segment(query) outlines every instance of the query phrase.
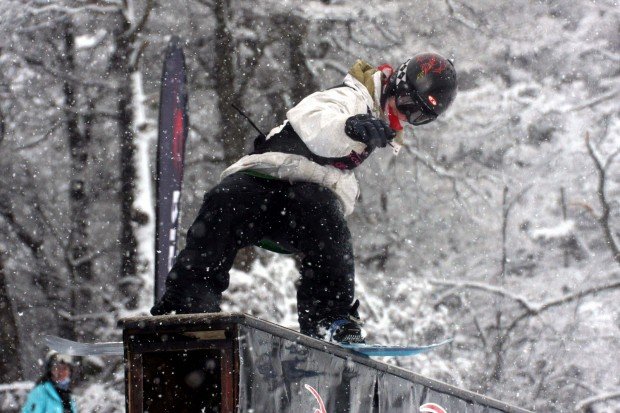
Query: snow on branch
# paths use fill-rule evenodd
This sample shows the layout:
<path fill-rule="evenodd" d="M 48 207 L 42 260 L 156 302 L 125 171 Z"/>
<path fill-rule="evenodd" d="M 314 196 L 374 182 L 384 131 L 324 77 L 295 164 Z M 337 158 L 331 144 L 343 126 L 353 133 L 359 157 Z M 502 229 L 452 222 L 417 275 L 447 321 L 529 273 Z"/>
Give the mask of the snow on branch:
<path fill-rule="evenodd" d="M 330 5 L 330 7 L 325 7 L 325 5 L 319 2 L 300 2 L 300 6 L 291 11 L 309 20 L 325 22 L 335 22 L 346 23 L 354 21 L 360 18 L 360 8 L 356 6 L 344 5 Z"/>
<path fill-rule="evenodd" d="M 574 221 L 570 220 L 566 220 L 553 227 L 549 227 L 532 230 L 531 234 L 532 238 L 537 239 L 542 239 L 546 240 L 569 237 L 574 233 L 575 225 Z"/>
<path fill-rule="evenodd" d="M 3 384 L 0 384 L 0 392 L 3 392 L 19 390 L 31 390 L 34 386 L 34 382 L 28 381 L 23 381 L 21 382 L 15 382 Z"/>
<path fill-rule="evenodd" d="M 474 22 L 466 18 L 460 13 L 456 12 L 453 2 L 450 0 L 445 0 L 446 5 L 448 8 L 449 13 L 454 19 L 462 24 L 466 27 L 472 30 L 480 30 L 479 26 Z"/>
<path fill-rule="evenodd" d="M 100 1 L 90 1 L 90 2 L 77 6 L 68 6 L 61 4 L 52 4 L 46 5 L 28 4 L 28 11 L 33 14 L 39 14 L 51 12 L 60 12 L 68 14 L 76 14 L 85 12 L 110 13 L 118 10 L 117 6 L 111 5 L 102 5 Z M 114 2 L 114 4 L 118 4 L 121 2 Z"/>

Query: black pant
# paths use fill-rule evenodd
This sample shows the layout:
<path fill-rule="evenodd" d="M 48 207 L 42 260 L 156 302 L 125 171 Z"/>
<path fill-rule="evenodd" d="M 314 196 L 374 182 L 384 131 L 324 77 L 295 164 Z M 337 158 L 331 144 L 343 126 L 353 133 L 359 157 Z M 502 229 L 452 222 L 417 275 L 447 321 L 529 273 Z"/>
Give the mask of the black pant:
<path fill-rule="evenodd" d="M 354 296 L 354 261 L 350 233 L 336 195 L 330 190 L 314 183 L 281 181 L 256 177 L 240 172 L 227 177 L 205 195 L 202 206 L 188 233 L 185 248 L 179 253 L 166 281 L 166 292 L 152 310 L 153 315 L 174 312 L 180 313 L 219 312 L 222 293 L 229 285 L 229 271 L 239 249 L 268 239 L 302 254 L 301 276 L 297 286 L 298 311 L 301 331 L 311 335 L 320 319 L 347 314 Z"/>

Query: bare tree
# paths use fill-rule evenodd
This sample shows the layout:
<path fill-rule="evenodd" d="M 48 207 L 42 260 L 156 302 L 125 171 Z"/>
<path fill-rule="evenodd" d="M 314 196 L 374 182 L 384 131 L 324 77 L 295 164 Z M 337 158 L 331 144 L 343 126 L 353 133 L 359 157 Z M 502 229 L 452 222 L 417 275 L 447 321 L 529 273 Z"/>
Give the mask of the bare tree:
<path fill-rule="evenodd" d="M 139 36 L 146 24 L 154 5 L 154 0 L 148 0 L 139 18 L 133 15 L 135 11 L 133 1 L 126 1 L 115 11 L 117 26 L 114 32 L 114 52 L 110 60 L 110 69 L 117 79 L 118 83 L 116 90 L 116 115 L 120 144 L 120 176 L 121 180 L 120 195 L 121 226 L 120 231 L 121 263 L 121 280 L 120 289 L 126 301 L 125 305 L 129 308 L 136 308 L 143 282 L 140 276 L 145 266 L 138 254 L 138 239 L 136 235 L 136 228 L 148 224 L 148 215 L 135 209 L 136 189 L 136 157 L 135 135 L 136 131 L 134 107 L 137 103 L 133 85 L 133 77 L 138 70 L 138 64 L 142 51 L 146 44 Z"/>
<path fill-rule="evenodd" d="M 297 16 L 293 14 L 287 14 L 283 20 L 283 30 L 288 31 L 288 47 L 290 55 L 289 64 L 292 79 L 291 84 L 291 100 L 295 105 L 309 94 L 319 90 L 320 85 L 316 78 L 316 74 L 311 71 L 308 65 L 308 57 L 305 51 L 304 45 L 307 40 L 309 22 L 301 16 Z"/>
<path fill-rule="evenodd" d="M 70 228 L 67 249 L 67 266 L 69 271 L 70 299 L 70 312 L 74 320 L 78 320 L 91 310 L 92 300 L 91 284 L 94 276 L 93 271 L 92 250 L 89 233 L 89 227 L 91 203 L 86 175 L 88 168 L 92 120 L 92 108 L 88 108 L 86 116 L 81 119 L 78 113 L 79 108 L 78 95 L 77 70 L 75 59 L 75 39 L 74 26 L 70 16 L 67 16 L 60 25 L 61 39 L 61 45 L 58 59 L 61 65 L 61 72 L 65 74 L 62 86 L 64 101 L 64 121 L 70 157 L 70 167 L 71 171 L 69 189 Z M 80 323 L 75 323 L 73 338 L 83 338 L 86 329 Z"/>

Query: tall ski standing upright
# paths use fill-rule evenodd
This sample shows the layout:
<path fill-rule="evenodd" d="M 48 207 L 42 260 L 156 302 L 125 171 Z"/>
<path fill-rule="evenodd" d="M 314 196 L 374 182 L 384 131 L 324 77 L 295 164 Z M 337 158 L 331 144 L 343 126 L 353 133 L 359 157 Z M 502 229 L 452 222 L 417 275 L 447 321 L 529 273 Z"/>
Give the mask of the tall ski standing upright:
<path fill-rule="evenodd" d="M 155 257 L 155 300 L 159 299 L 165 291 L 165 280 L 168 272 L 172 266 L 176 254 L 177 240 L 177 234 L 184 163 L 185 145 L 188 132 L 188 96 L 186 82 L 186 71 L 184 54 L 178 37 L 174 36 L 170 40 L 166 53 L 163 69 L 161 84 L 159 116 L 159 131 L 157 153 L 156 217 Z"/>

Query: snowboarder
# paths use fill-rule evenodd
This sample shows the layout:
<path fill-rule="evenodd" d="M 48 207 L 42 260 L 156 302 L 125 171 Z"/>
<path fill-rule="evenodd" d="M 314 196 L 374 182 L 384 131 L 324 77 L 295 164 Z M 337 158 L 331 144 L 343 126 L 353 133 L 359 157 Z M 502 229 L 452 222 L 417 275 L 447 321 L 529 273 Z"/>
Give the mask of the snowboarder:
<path fill-rule="evenodd" d="M 302 254 L 301 275 L 297 287 L 297 300 L 300 331 L 306 335 L 341 342 L 365 342 L 357 309 L 360 301 L 354 299 L 354 257 L 350 233 L 345 219 L 353 210 L 359 189 L 353 170 L 377 148 L 402 142 L 403 122 L 420 125 L 433 121 L 450 106 L 456 95 L 457 81 L 454 66 L 449 60 L 435 53 L 422 53 L 414 56 L 394 70 L 388 64 L 376 68 L 360 60 L 355 63 L 340 86 L 311 94 L 287 112 L 286 121 L 265 136 L 261 134 L 255 139 L 253 151 L 223 171 L 221 182 L 205 195 L 201 209 L 188 231 L 186 244 L 166 278 L 166 292 L 151 310 L 152 314 L 219 312 L 222 293 L 229 286 L 229 272 L 238 249 L 252 245 L 260 245 Z"/>
<path fill-rule="evenodd" d="M 71 385 L 72 372 L 74 367 L 72 358 L 50 350 L 46 358 L 45 371 L 42 377 L 38 380 L 36 385 L 29 394 L 26 402 L 22 408 L 21 413 L 77 413 L 77 408 L 72 396 Z"/>

